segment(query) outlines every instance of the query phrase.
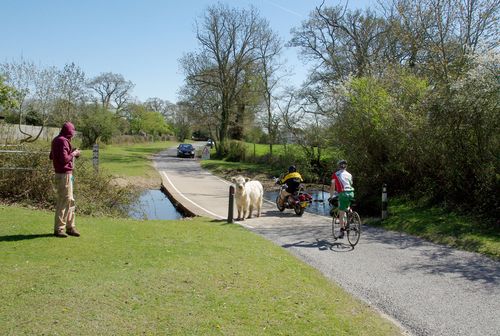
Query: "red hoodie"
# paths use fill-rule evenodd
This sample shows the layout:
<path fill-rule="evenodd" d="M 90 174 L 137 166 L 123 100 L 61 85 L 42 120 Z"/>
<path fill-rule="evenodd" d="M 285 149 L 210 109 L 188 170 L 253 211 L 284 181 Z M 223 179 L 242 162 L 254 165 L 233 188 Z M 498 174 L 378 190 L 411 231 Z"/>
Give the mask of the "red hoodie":
<path fill-rule="evenodd" d="M 71 146 L 70 139 L 75 135 L 75 129 L 74 125 L 70 122 L 65 122 L 58 136 L 53 139 L 51 146 L 51 151 L 49 157 L 53 162 L 55 173 L 62 173 L 71 174 L 73 169 L 73 156 L 72 154 L 73 150 Z"/>

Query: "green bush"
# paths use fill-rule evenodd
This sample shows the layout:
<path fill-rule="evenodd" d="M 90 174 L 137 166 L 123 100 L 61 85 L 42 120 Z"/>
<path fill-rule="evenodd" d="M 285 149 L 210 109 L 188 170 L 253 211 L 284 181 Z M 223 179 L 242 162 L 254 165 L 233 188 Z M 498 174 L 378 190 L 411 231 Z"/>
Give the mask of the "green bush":
<path fill-rule="evenodd" d="M 226 158 L 226 160 L 232 162 L 240 162 L 245 161 L 246 155 L 246 146 L 244 142 L 233 140 L 229 141 Z"/>
<path fill-rule="evenodd" d="M 80 121 L 75 125 L 77 129 L 81 134 L 82 140 L 82 148 L 92 148 L 93 144 L 100 142 L 107 143 L 118 130 L 117 127 L 120 124 L 119 119 L 121 119 L 111 112 L 97 105 L 86 106 L 80 117 Z"/>

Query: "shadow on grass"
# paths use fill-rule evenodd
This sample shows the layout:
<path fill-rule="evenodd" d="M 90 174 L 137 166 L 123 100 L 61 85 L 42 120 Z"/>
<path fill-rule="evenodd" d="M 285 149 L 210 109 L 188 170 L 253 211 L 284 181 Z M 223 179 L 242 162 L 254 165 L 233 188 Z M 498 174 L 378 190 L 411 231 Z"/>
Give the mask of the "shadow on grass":
<path fill-rule="evenodd" d="M 25 235 L 19 234 L 21 235 L 16 235 L 0 236 L 0 242 L 10 242 L 26 240 L 41 238 L 51 237 L 54 235 L 52 234 L 46 233 L 48 234 L 35 234 Z"/>
<path fill-rule="evenodd" d="M 235 224 L 237 223 L 230 223 L 226 220 L 228 219 L 214 219 L 210 221 L 212 223 L 216 223 L 226 225 L 230 225 Z"/>

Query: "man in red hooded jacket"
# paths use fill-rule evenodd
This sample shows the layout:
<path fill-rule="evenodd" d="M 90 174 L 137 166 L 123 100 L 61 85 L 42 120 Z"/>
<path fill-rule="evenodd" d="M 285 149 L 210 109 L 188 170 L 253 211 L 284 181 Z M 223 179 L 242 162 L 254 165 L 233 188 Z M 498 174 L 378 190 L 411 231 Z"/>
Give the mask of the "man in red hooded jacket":
<path fill-rule="evenodd" d="M 73 169 L 74 158 L 79 156 L 81 152 L 77 149 L 73 149 L 71 145 L 71 140 L 75 134 L 75 126 L 70 122 L 65 122 L 58 136 L 53 139 L 51 145 L 50 159 L 52 160 L 55 173 L 55 185 L 57 192 L 57 199 L 55 216 L 54 233 L 55 237 L 66 237 L 69 235 L 79 237 L 80 233 L 75 229 L 75 203 L 73 195 L 73 177 L 72 173 Z"/>

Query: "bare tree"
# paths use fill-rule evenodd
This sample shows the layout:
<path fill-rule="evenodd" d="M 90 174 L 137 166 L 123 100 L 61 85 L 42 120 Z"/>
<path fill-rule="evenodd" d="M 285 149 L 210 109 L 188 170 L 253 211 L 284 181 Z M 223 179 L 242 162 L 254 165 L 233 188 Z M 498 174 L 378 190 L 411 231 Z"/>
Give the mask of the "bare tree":
<path fill-rule="evenodd" d="M 85 74 L 82 69 L 78 67 L 75 63 L 71 63 L 65 65 L 62 71 L 59 72 L 58 77 L 58 87 L 57 87 L 59 99 L 56 110 L 54 112 L 52 118 L 53 122 L 59 124 L 68 120 L 75 120 L 76 118 L 78 105 L 84 102 L 86 93 L 85 78 Z"/>
<path fill-rule="evenodd" d="M 242 101 L 242 93 L 249 80 L 254 75 L 250 74 L 254 68 L 253 64 L 258 58 L 255 52 L 260 36 L 259 32 L 268 28 L 268 23 L 259 17 L 257 10 L 252 7 L 248 10 L 231 9 L 221 3 L 207 8 L 201 23 L 197 24 L 197 32 L 196 36 L 200 46 L 200 52 L 186 54 L 180 61 L 186 75 L 186 84 L 207 92 L 211 92 L 211 96 L 217 96 L 220 102 L 220 123 L 217 130 L 219 142 L 224 143 L 227 137 L 230 124 L 236 110 L 237 103 Z"/>
<path fill-rule="evenodd" d="M 151 97 L 153 98 L 148 98 L 145 103 L 145 106 L 151 111 L 160 113 L 167 120 L 172 120 L 173 116 L 173 109 L 175 105 L 175 104 L 171 103 L 170 101 L 161 99 L 157 97 Z"/>
<path fill-rule="evenodd" d="M 125 80 L 121 74 L 116 74 L 109 72 L 107 73 L 102 73 L 88 82 L 88 87 L 96 92 L 98 96 L 98 99 L 104 108 L 107 109 L 114 108 L 118 113 L 130 99 L 130 93 L 135 85 L 130 81 Z"/>
<path fill-rule="evenodd" d="M 310 161 L 306 163 L 320 176 L 322 174 L 321 159 L 322 151 L 326 145 L 328 136 L 326 124 L 327 126 L 331 112 L 331 104 L 329 94 L 324 92 L 320 86 L 307 86 L 298 91 L 288 90 L 289 94 L 283 97 L 279 106 L 284 126 L 291 139 L 301 147 L 306 156 Z"/>
<path fill-rule="evenodd" d="M 58 95 L 57 82 L 59 72 L 55 67 L 39 68 L 35 66 L 33 62 L 27 61 L 23 59 L 18 63 L 6 63 L 1 65 L 1 71 L 5 74 L 8 84 L 15 88 L 18 94 L 17 98 L 18 102 L 19 126 L 19 131 L 27 137 L 20 142 L 33 142 L 37 140 L 43 131 L 44 126 L 46 126 Z M 23 131 L 21 126 L 26 123 L 26 117 L 30 111 L 37 114 L 37 122 L 41 127 L 37 135 L 30 134 Z"/>
<path fill-rule="evenodd" d="M 19 115 L 20 124 L 24 120 L 26 108 L 26 101 L 30 98 L 34 91 L 34 79 L 37 72 L 37 68 L 34 63 L 23 59 L 18 63 L 14 62 L 8 63 L 4 63 L 0 65 L 0 71 L 5 77 L 5 82 L 16 89 L 17 93 L 17 102 L 18 100 L 17 112 Z"/>
<path fill-rule="evenodd" d="M 499 22 L 500 0 L 456 0 L 455 8 L 458 10 L 458 17 L 460 42 L 464 54 L 474 53 L 481 43 L 484 50 L 491 50 L 499 47 L 499 40 L 498 36 L 499 28 Z"/>
<path fill-rule="evenodd" d="M 191 122 L 189 116 L 190 111 L 191 107 L 189 103 L 183 102 L 178 102 L 175 107 L 174 111 L 173 120 L 174 132 L 178 140 L 182 142 L 191 135 Z"/>
<path fill-rule="evenodd" d="M 285 75 L 284 70 L 284 64 L 279 60 L 283 45 L 279 37 L 271 29 L 265 29 L 260 33 L 261 37 L 258 41 L 256 52 L 259 58 L 259 67 L 255 74 L 259 79 L 266 112 L 265 125 L 268 134 L 270 154 L 272 157 L 273 151 L 273 145 L 276 140 L 276 135 L 279 124 L 278 119 L 274 113 L 273 102 L 275 98 L 275 92 L 281 79 Z"/>
<path fill-rule="evenodd" d="M 313 74 L 313 79 L 325 82 L 337 82 L 346 78 L 351 74 L 359 77 L 370 74 L 372 64 L 377 62 L 381 57 L 381 51 L 384 43 L 380 43 L 386 28 L 383 20 L 368 9 L 363 12 L 358 10 L 352 11 L 345 6 L 323 7 L 324 3 L 314 9 L 307 21 L 303 22 L 301 27 L 292 29 L 293 36 L 288 45 L 301 48 L 303 58 L 314 60 L 316 63 Z"/>
<path fill-rule="evenodd" d="M 184 86 L 181 91 L 181 95 L 185 103 L 190 105 L 189 113 L 190 119 L 198 122 L 192 127 L 196 131 L 206 130 L 212 139 L 216 139 L 216 146 L 218 146 L 218 137 L 217 130 L 220 123 L 220 100 L 215 91 L 205 90 L 201 87 Z"/>
<path fill-rule="evenodd" d="M 448 81 L 452 70 L 453 77 L 461 74 L 464 66 L 480 46 L 484 52 L 498 47 L 498 15 L 500 8 L 500 0 L 394 0 L 389 4 L 381 4 L 391 28 L 391 34 L 396 39 L 405 59 L 411 67 L 419 67 L 421 72 L 427 73 L 436 79 Z"/>
<path fill-rule="evenodd" d="M 37 106 L 43 117 L 44 123 L 45 124 L 49 117 L 50 111 L 51 113 L 55 102 L 59 95 L 58 87 L 59 71 L 54 67 L 47 67 L 49 68 L 40 69 L 37 73 L 35 79 L 35 90 L 34 94 L 35 104 Z"/>

